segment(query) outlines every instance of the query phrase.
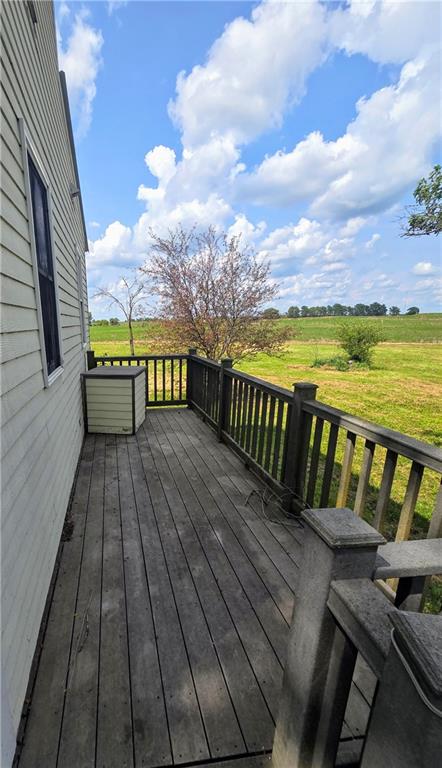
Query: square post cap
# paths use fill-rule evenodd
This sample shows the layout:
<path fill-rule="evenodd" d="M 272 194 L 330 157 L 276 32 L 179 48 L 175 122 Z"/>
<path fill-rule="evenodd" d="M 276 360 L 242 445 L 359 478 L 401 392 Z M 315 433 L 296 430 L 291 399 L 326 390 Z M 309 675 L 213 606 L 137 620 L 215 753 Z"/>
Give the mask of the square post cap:
<path fill-rule="evenodd" d="M 325 508 L 321 509 L 306 509 L 300 515 L 314 532 L 332 549 L 359 548 L 375 548 L 387 542 L 382 535 L 366 522 L 358 517 L 350 508 Z"/>

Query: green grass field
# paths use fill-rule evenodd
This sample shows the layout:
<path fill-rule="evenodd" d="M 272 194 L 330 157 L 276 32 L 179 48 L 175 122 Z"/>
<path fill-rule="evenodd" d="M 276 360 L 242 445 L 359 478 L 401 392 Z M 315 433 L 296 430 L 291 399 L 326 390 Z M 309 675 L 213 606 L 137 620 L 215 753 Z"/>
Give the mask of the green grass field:
<path fill-rule="evenodd" d="M 343 318 L 306 318 L 278 321 L 290 328 L 292 336 L 282 355 L 270 357 L 262 355 L 241 362 L 237 367 L 253 375 L 289 388 L 297 381 L 312 381 L 318 385 L 317 397 L 320 401 L 435 445 L 442 446 L 442 313 L 405 317 L 365 318 L 364 322 L 380 326 L 386 340 L 376 348 L 371 369 L 358 368 L 348 371 L 338 371 L 330 367 L 311 367 L 316 358 L 331 358 L 340 351 L 336 339 L 337 329 Z M 119 326 L 91 326 L 91 345 L 97 355 L 128 355 L 127 327 L 123 324 Z M 434 472 L 426 472 L 420 493 L 411 536 L 425 536 L 434 505 L 439 480 Z M 136 350 L 140 355 L 167 350 L 167 337 L 160 323 L 153 322 L 137 323 L 135 328 Z M 385 532 L 390 538 L 394 533 L 408 476 L 409 462 L 399 461 L 392 496 L 392 503 Z M 382 472 L 383 451 L 379 450 L 373 464 L 371 477 L 373 488 L 367 500 L 367 520 L 372 515 Z M 442 598 L 442 586 L 436 582 L 433 588 L 433 602 Z M 336 458 L 338 464 L 343 460 L 343 434 L 338 443 Z M 355 468 L 360 463 L 362 455 L 362 441 L 355 455 Z M 332 493 L 331 504 L 337 488 L 337 478 Z M 441 593 L 434 597 L 434 589 Z"/>
<path fill-rule="evenodd" d="M 400 343 L 433 342 L 442 343 L 442 313 L 434 313 L 409 316 L 363 318 L 364 323 L 377 326 L 381 331 L 387 342 Z M 323 318 L 307 318 L 291 319 L 283 318 L 278 322 L 288 328 L 295 339 L 301 341 L 332 341 L 336 339 L 338 326 L 345 320 L 351 322 L 362 318 L 354 318 L 325 317 Z M 122 323 L 118 326 L 102 326 L 92 325 L 91 330 L 91 342 L 98 355 L 105 351 L 110 355 L 110 344 L 116 354 L 129 354 L 127 323 Z M 134 324 L 134 335 L 139 344 L 139 353 L 146 353 L 152 339 L 161 334 L 161 324 L 156 321 L 139 321 Z"/>

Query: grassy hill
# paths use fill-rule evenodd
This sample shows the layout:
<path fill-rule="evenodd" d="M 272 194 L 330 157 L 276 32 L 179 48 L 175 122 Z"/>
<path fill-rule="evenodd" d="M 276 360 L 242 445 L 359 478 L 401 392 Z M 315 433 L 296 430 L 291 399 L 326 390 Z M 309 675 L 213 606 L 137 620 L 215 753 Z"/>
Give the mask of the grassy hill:
<path fill-rule="evenodd" d="M 376 326 L 382 331 L 386 342 L 399 343 L 442 342 L 442 313 L 434 313 L 408 316 L 389 317 L 345 318 L 340 317 L 304 318 L 293 319 L 283 318 L 277 322 L 289 328 L 294 338 L 300 341 L 331 341 L 336 340 L 339 326 L 343 321 L 350 322 L 361 320 L 365 323 Z M 91 342 L 98 354 L 100 349 L 99 344 L 115 346 L 115 354 L 128 354 L 127 331 L 127 323 L 122 323 L 117 326 L 101 326 L 93 325 L 90 330 Z M 149 345 L 149 340 L 161 333 L 161 324 L 157 321 L 139 321 L 134 324 L 135 339 L 139 342 L 139 353 L 146 353 Z M 121 344 L 123 348 L 116 348 L 117 344 Z M 108 347 L 106 351 L 110 354 Z"/>
<path fill-rule="evenodd" d="M 300 341 L 321 340 L 336 340 L 338 327 L 343 321 L 348 322 L 362 321 L 381 330 L 386 341 L 401 343 L 408 342 L 433 342 L 442 341 L 442 313 L 378 317 L 354 318 L 330 317 L 316 318 L 310 317 L 294 319 L 282 319 L 278 321 L 294 331 Z"/>

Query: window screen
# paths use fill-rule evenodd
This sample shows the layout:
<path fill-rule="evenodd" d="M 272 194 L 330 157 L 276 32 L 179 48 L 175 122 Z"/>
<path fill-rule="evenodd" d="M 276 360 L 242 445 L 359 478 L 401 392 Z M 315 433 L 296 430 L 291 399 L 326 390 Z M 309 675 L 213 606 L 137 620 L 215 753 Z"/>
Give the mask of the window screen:
<path fill-rule="evenodd" d="M 30 156 L 28 158 L 31 193 L 38 272 L 46 358 L 48 375 L 54 372 L 61 364 L 60 344 L 58 328 L 56 295 L 54 277 L 54 266 L 50 234 L 47 190 Z"/>

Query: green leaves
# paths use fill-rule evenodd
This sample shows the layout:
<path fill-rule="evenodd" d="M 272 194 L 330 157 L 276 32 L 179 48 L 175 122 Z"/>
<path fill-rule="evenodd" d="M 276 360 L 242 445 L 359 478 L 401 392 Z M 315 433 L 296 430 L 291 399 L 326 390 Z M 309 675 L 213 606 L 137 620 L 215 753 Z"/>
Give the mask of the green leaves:
<path fill-rule="evenodd" d="M 435 165 L 428 178 L 422 178 L 414 191 L 415 205 L 408 208 L 408 224 L 404 227 L 403 236 L 408 237 L 426 235 L 438 235 L 442 230 L 442 170 L 440 165 Z"/>

